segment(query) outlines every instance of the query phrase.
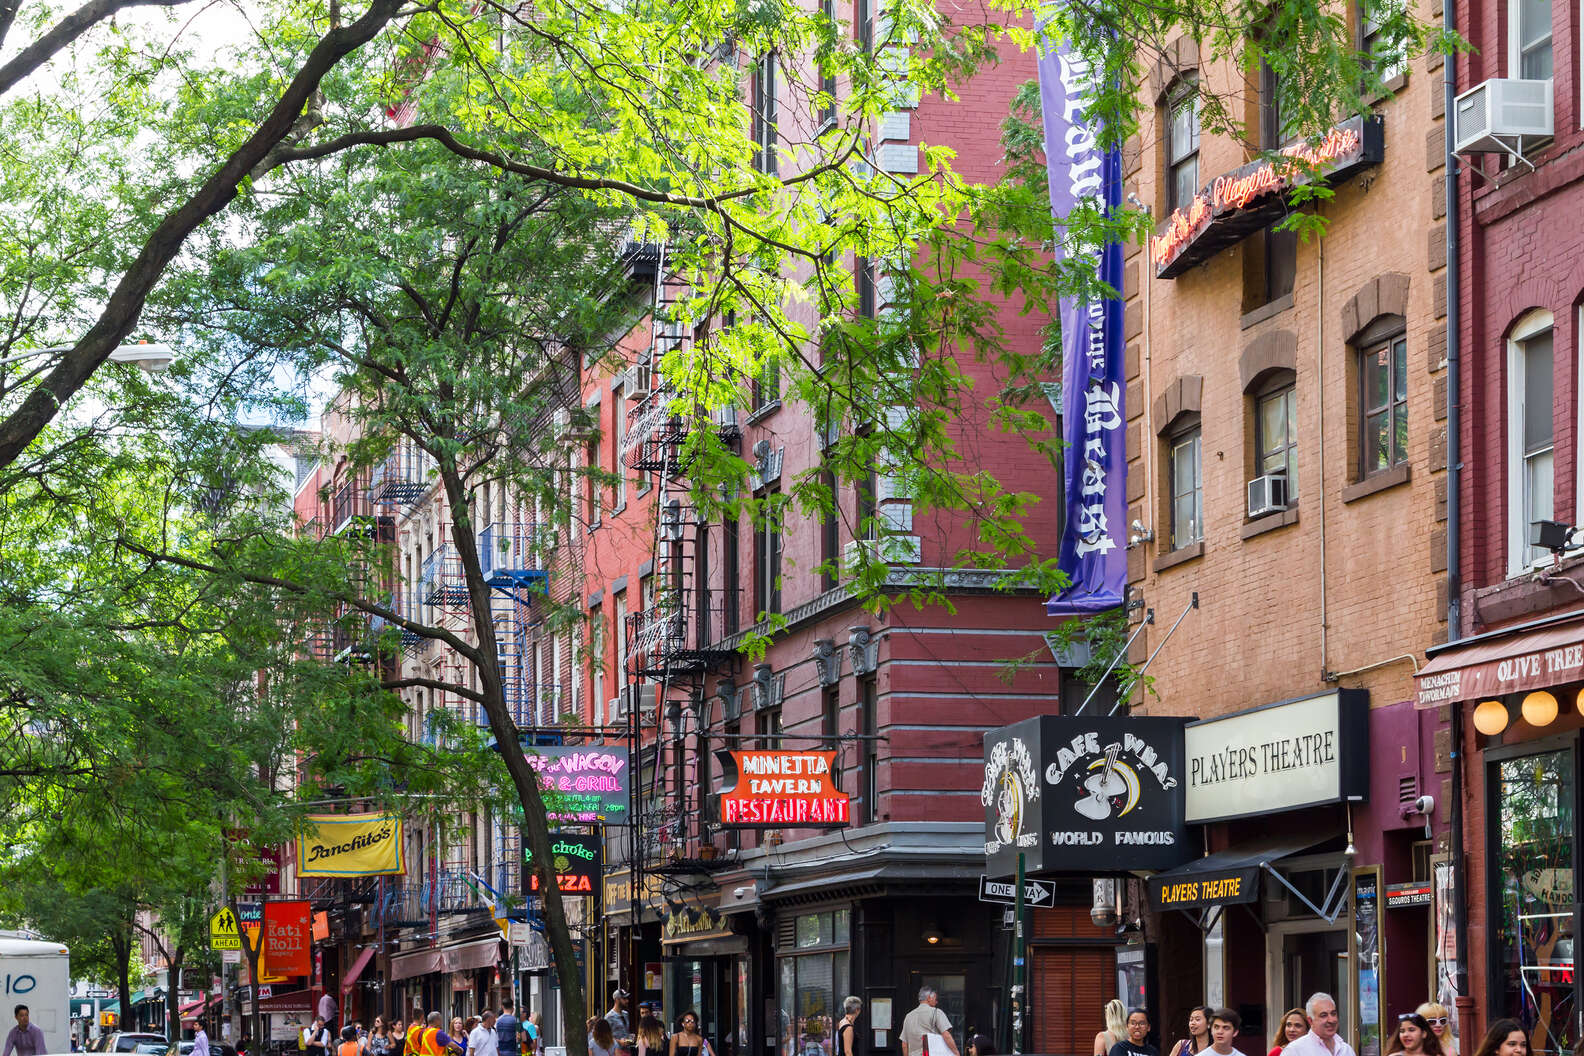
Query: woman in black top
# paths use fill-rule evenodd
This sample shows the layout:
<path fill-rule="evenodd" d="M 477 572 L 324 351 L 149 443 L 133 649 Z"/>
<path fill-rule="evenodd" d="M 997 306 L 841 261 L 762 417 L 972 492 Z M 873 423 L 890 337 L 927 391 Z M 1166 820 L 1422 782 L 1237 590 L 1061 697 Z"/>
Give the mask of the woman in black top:
<path fill-rule="evenodd" d="M 856 1020 L 862 1009 L 862 1000 L 855 996 L 848 996 L 843 1003 L 844 1015 L 837 1028 L 837 1038 L 838 1044 L 835 1056 L 857 1056 L 856 1039 Z"/>
<path fill-rule="evenodd" d="M 699 1032 L 699 1020 L 696 1013 L 689 1011 L 683 1014 L 680 1020 L 678 1033 L 671 1037 L 669 1056 L 715 1056 L 708 1043 Z"/>

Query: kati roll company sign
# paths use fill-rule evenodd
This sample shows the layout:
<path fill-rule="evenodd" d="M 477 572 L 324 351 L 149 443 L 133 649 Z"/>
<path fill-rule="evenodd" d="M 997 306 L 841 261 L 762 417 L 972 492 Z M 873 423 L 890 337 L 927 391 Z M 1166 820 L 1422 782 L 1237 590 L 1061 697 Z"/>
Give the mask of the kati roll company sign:
<path fill-rule="evenodd" d="M 265 902 L 263 915 L 264 937 L 262 952 L 273 975 L 290 977 L 307 976 L 312 973 L 311 942 L 311 905 L 305 901 Z"/>
<path fill-rule="evenodd" d="M 746 828 L 813 827 L 842 827 L 849 823 L 849 797 L 834 786 L 831 774 L 836 751 L 773 751 L 734 750 L 716 752 L 729 779 L 734 775 L 736 780 L 719 795 L 719 819 L 722 826 Z"/>
<path fill-rule="evenodd" d="M 311 815 L 297 839 L 297 874 L 306 877 L 333 877 L 399 875 L 405 873 L 402 821 L 393 815 L 378 813 L 341 815 Z"/>

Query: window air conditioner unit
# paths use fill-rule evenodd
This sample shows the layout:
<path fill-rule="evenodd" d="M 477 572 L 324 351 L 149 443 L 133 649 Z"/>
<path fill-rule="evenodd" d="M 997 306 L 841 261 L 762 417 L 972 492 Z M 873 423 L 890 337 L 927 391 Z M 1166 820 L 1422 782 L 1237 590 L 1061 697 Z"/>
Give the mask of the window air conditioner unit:
<path fill-rule="evenodd" d="M 651 386 L 651 370 L 647 365 L 637 364 L 627 369 L 624 374 L 624 391 L 627 398 L 631 400 L 641 400 L 649 397 Z"/>
<path fill-rule="evenodd" d="M 607 716 L 614 719 L 624 719 L 628 716 L 626 695 L 624 691 L 619 696 L 608 701 L 606 711 Z"/>
<path fill-rule="evenodd" d="M 623 718 L 636 708 L 640 714 L 654 707 L 656 699 L 656 687 L 651 684 L 623 686 L 620 692 L 621 697 L 620 714 Z"/>
<path fill-rule="evenodd" d="M 1456 96 L 1454 116 L 1454 148 L 1459 153 L 1501 153 L 1520 156 L 1525 141 L 1535 141 L 1551 137 L 1554 133 L 1553 84 L 1552 80 L 1531 80 L 1492 78 Z"/>
<path fill-rule="evenodd" d="M 1288 483 L 1284 474 L 1269 474 L 1252 479 L 1247 486 L 1248 517 L 1256 518 L 1288 509 Z"/>

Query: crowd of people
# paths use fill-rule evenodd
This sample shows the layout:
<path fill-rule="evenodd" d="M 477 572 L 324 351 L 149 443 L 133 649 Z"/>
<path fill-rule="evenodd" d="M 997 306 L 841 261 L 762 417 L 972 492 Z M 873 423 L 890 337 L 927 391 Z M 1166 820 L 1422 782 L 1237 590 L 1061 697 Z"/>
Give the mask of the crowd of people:
<path fill-rule="evenodd" d="M 540 1056 L 541 1020 L 539 1012 L 522 1021 L 515 1013 L 514 1002 L 510 997 L 503 999 L 499 1011 L 488 1009 L 476 1016 L 454 1017 L 447 1024 L 439 1011 L 409 1021 L 376 1016 L 371 1027 L 355 1021 L 334 1031 L 332 1019 L 318 1014 L 301 1033 L 298 1048 L 309 1056 Z"/>
<path fill-rule="evenodd" d="M 1338 1034 L 1340 1021 L 1336 1003 L 1330 994 L 1316 992 L 1303 1007 L 1287 1010 L 1278 1024 L 1267 1056 L 1357 1056 L 1350 1044 Z M 1459 1056 L 1458 1041 L 1446 1006 L 1429 1001 L 1399 1015 L 1384 1050 L 1385 1056 Z M 1186 1035 L 1171 1046 L 1168 1056 L 1200 1056 L 1211 1049 L 1211 1056 L 1234 1056 L 1234 1041 L 1244 1025 L 1234 1009 L 1201 1006 L 1189 1010 Z M 1106 1028 L 1095 1035 L 1093 1056 L 1161 1056 L 1147 1040 L 1152 1028 L 1149 1015 L 1143 1008 L 1127 1008 L 1120 1000 L 1112 1000 L 1104 1009 Z M 1502 1019 L 1493 1023 L 1471 1056 L 1530 1056 L 1528 1036 L 1518 1020 Z M 1573 1054 L 1584 1056 L 1584 1043 Z"/>

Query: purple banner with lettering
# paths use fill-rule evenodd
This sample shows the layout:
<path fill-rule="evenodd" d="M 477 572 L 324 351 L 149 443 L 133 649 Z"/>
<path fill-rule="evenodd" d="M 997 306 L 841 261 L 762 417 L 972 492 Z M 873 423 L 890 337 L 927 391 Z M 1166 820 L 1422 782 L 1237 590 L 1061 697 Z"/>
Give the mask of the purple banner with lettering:
<path fill-rule="evenodd" d="M 1123 308 L 1120 298 L 1088 299 L 1066 296 L 1060 299 L 1063 368 L 1062 407 L 1064 433 L 1066 514 L 1057 565 L 1070 579 L 1070 586 L 1046 602 L 1050 616 L 1075 616 L 1103 611 L 1123 604 L 1127 578 L 1126 462 L 1123 361 Z M 1055 256 L 1059 263 L 1066 253 L 1062 230 L 1065 218 L 1082 202 L 1091 199 L 1109 211 L 1121 206 L 1121 157 L 1118 149 L 1103 150 L 1097 142 L 1097 128 L 1081 110 L 1092 89 L 1093 75 L 1089 63 L 1062 44 L 1049 47 L 1038 61 L 1051 206 L 1056 228 Z M 1122 246 L 1110 241 L 1093 258 L 1101 280 L 1117 291 L 1122 289 Z"/>

